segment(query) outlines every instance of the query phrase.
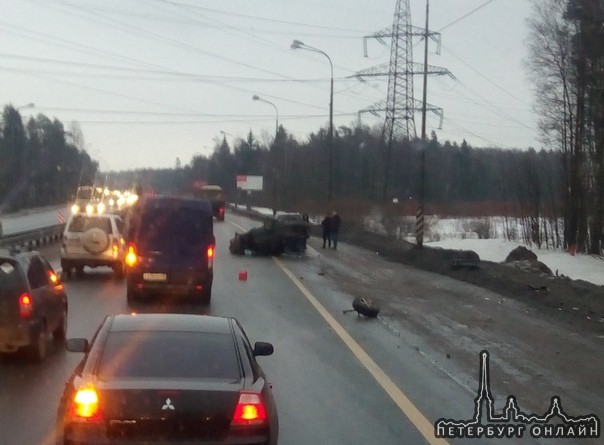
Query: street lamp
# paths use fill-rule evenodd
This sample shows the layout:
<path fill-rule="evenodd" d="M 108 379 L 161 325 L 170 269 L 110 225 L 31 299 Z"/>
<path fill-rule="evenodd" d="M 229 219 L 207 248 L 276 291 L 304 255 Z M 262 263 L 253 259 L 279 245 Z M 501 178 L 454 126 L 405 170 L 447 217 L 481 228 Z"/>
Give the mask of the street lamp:
<path fill-rule="evenodd" d="M 276 114 L 276 125 L 275 140 L 276 140 L 278 132 L 278 110 L 275 104 L 272 102 L 262 98 L 257 95 L 253 95 L 252 99 L 255 101 L 259 101 L 264 102 L 273 106 L 275 110 Z"/>
<path fill-rule="evenodd" d="M 29 108 L 34 108 L 35 106 L 35 104 L 33 103 L 28 103 L 28 104 L 17 107 L 16 108 L 17 111 L 22 109 Z"/>
<path fill-rule="evenodd" d="M 276 148 L 279 124 L 278 123 L 278 110 L 275 104 L 267 100 L 263 99 L 257 95 L 253 95 L 252 99 L 255 101 L 259 101 L 264 102 L 273 106 L 275 110 L 276 114 L 276 125 L 275 138 L 273 144 L 272 154 L 273 172 L 273 215 L 276 215 L 277 197 L 277 159 Z"/>
<path fill-rule="evenodd" d="M 332 176 L 333 154 L 333 85 L 334 81 L 333 72 L 333 65 L 330 57 L 323 51 L 317 48 L 305 44 L 299 40 L 293 40 L 291 47 L 293 49 L 303 49 L 324 55 L 328 60 L 330 64 L 331 72 L 330 92 L 329 115 L 329 159 L 328 182 L 328 194 L 327 198 L 329 204 L 332 199 Z"/>

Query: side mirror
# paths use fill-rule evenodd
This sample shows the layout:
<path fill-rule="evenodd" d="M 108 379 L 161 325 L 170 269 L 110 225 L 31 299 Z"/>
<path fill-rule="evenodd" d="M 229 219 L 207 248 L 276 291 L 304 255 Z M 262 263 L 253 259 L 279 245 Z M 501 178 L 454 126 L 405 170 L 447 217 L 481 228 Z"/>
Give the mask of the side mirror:
<path fill-rule="evenodd" d="M 254 356 L 265 356 L 272 355 L 274 351 L 274 348 L 272 344 L 267 342 L 257 342 L 254 344 L 254 348 L 253 352 Z"/>
<path fill-rule="evenodd" d="M 66 340 L 66 349 L 71 352 L 76 352 L 85 353 L 89 352 L 89 343 L 87 339 L 83 338 L 71 338 Z"/>

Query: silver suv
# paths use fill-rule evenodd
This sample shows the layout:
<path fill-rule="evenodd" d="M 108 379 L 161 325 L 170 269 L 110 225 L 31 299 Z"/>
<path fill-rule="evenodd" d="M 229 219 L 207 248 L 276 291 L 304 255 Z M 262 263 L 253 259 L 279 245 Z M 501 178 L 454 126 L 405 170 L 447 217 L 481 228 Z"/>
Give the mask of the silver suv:
<path fill-rule="evenodd" d="M 79 276 L 83 273 L 85 267 L 110 266 L 118 278 L 122 278 L 124 274 L 125 241 L 123 235 L 124 225 L 122 219 L 116 214 L 95 214 L 91 215 L 79 213 L 70 217 L 65 227 L 61 249 L 61 266 L 65 277 L 70 278 L 73 268 Z"/>

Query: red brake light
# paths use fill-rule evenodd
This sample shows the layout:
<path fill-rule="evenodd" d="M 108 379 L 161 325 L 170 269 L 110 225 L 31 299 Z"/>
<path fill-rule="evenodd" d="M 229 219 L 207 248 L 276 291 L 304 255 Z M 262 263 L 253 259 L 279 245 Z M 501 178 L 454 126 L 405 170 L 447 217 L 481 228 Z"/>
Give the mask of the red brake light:
<path fill-rule="evenodd" d="M 235 409 L 231 425 L 242 426 L 251 426 L 264 425 L 267 421 L 267 415 L 266 410 L 259 393 L 241 392 L 240 395 L 239 400 Z"/>
<path fill-rule="evenodd" d="M 213 268 L 214 251 L 214 247 L 215 246 L 211 245 L 207 248 L 208 269 L 208 270 L 212 270 Z"/>
<path fill-rule="evenodd" d="M 33 311 L 33 306 L 31 296 L 27 293 L 22 293 L 19 298 L 19 307 L 20 317 L 26 319 L 31 318 Z"/>
<path fill-rule="evenodd" d="M 87 421 L 98 421 L 103 420 L 99 406 L 99 399 L 98 394 L 93 387 L 86 387 L 77 390 L 73 398 L 70 412 L 72 420 Z"/>
<path fill-rule="evenodd" d="M 137 256 L 135 247 L 133 244 L 129 244 L 127 250 L 126 256 L 125 257 L 125 261 L 127 265 L 127 266 L 131 267 L 135 266 L 138 261 L 138 257 Z"/>

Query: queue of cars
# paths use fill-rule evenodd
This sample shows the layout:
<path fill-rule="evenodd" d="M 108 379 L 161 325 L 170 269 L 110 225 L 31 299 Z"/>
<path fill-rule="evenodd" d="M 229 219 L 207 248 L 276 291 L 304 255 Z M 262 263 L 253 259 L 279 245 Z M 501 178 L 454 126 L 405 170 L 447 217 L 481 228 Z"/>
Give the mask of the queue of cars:
<path fill-rule="evenodd" d="M 51 338 L 65 344 L 67 350 L 85 354 L 69 377 L 59 403 L 55 433 L 56 445 L 172 443 L 203 444 L 275 445 L 278 441 L 278 415 L 270 384 L 255 357 L 273 354 L 273 344 L 262 342 L 251 343 L 240 323 L 232 317 L 185 314 L 123 314 L 106 316 L 90 340 L 83 338 L 66 339 L 68 300 L 61 278 L 39 252 L 20 252 L 0 251 L 0 353 L 7 354 L 23 351 L 34 361 L 43 361 Z M 85 267 L 110 266 L 117 277 L 126 276 L 127 301 L 142 300 L 166 294 L 183 296 L 207 303 L 211 297 L 215 243 L 213 221 L 216 211 L 208 200 L 177 197 L 150 197 L 133 206 L 126 221 L 112 213 L 76 212 L 67 221 L 61 246 L 61 265 L 65 279 L 82 274 Z M 219 220 L 225 216 L 223 209 L 215 216 Z"/>
<path fill-rule="evenodd" d="M 202 444 L 275 445 L 278 441 L 278 415 L 270 384 L 255 357 L 273 354 L 273 344 L 262 342 L 251 343 L 239 322 L 235 318 L 189 314 L 134 314 L 107 315 L 90 340 L 82 338 L 66 339 L 68 299 L 60 277 L 39 252 L 0 252 L 0 353 L 12 353 L 23 350 L 35 361 L 43 360 L 51 337 L 66 344 L 67 350 L 85 354 L 68 379 L 59 404 L 55 433 L 57 445 L 170 443 Z M 71 278 L 73 270 L 80 276 L 86 267 L 110 266 L 117 277 L 125 276 L 128 302 L 166 295 L 190 297 L 208 304 L 211 296 L 215 242 L 213 220 L 216 211 L 206 199 L 154 196 L 143 200 L 132 207 L 125 223 L 119 215 L 109 213 L 75 212 L 67 221 L 61 247 L 61 264 L 64 278 Z M 215 216 L 219 220 L 225 217 L 223 210 Z"/>

